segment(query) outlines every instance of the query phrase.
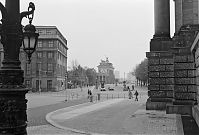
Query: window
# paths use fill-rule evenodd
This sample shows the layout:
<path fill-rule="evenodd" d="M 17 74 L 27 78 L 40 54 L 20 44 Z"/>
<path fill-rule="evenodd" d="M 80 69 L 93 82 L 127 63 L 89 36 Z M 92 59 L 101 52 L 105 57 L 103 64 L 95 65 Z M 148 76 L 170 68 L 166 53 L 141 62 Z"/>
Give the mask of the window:
<path fill-rule="evenodd" d="M 52 80 L 47 80 L 47 89 L 50 90 L 52 89 Z"/>
<path fill-rule="evenodd" d="M 53 52 L 48 52 L 47 58 L 48 57 L 49 58 L 53 58 Z"/>
<path fill-rule="evenodd" d="M 29 75 L 30 75 L 31 71 L 30 70 L 31 66 L 30 68 L 30 64 L 27 63 L 26 66 L 26 74 Z"/>
<path fill-rule="evenodd" d="M 38 30 L 39 35 L 40 34 L 43 34 L 43 30 Z"/>
<path fill-rule="evenodd" d="M 52 33 L 50 30 L 46 30 L 46 34 L 49 35 Z"/>
<path fill-rule="evenodd" d="M 42 58 L 42 52 L 37 52 L 37 58 Z"/>
<path fill-rule="evenodd" d="M 41 71 L 41 63 L 36 63 L 36 74 L 38 75 L 42 74 L 40 73 Z"/>
<path fill-rule="evenodd" d="M 58 51 L 58 60 L 60 60 L 60 53 Z"/>
<path fill-rule="evenodd" d="M 30 80 L 25 80 L 25 84 L 27 88 L 30 88 L 31 87 L 31 83 Z"/>
<path fill-rule="evenodd" d="M 49 47 L 53 47 L 53 41 L 49 41 L 48 43 Z"/>
<path fill-rule="evenodd" d="M 38 41 L 38 48 L 41 48 L 42 46 L 42 41 Z"/>
<path fill-rule="evenodd" d="M 47 70 L 48 72 L 52 72 L 53 70 L 53 64 L 49 63 L 47 65 Z"/>

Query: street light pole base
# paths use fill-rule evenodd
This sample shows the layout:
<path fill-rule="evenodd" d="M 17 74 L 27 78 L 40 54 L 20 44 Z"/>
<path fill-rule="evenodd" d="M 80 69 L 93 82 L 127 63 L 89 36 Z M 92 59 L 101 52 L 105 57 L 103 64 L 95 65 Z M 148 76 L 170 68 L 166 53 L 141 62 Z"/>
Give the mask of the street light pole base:
<path fill-rule="evenodd" d="M 25 95 L 28 91 L 23 84 L 23 79 L 24 81 L 23 74 L 23 70 L 9 69 L 1 69 L 0 72 L 0 134 L 9 135 L 26 135 L 27 133 L 26 129 L 27 125 L 27 116 L 26 112 L 27 106 L 27 99 L 25 99 Z"/>

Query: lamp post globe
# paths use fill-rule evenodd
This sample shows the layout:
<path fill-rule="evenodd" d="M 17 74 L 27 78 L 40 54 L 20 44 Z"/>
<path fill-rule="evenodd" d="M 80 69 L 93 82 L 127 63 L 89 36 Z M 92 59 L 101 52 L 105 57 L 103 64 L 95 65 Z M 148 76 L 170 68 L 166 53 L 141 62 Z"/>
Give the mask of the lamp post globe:
<path fill-rule="evenodd" d="M 36 30 L 35 26 L 30 23 L 31 24 L 29 24 L 24 27 L 23 38 L 23 49 L 26 53 L 28 56 L 28 61 L 29 63 L 31 62 L 31 58 L 30 60 L 32 54 L 35 50 L 37 43 L 39 34 L 34 32 L 36 31 Z"/>

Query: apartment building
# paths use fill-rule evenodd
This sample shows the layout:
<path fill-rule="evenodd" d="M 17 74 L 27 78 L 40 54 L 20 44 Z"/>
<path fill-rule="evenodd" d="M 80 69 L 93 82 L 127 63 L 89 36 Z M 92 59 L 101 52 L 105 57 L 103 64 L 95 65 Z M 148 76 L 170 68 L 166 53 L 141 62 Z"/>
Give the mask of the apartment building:
<path fill-rule="evenodd" d="M 67 86 L 66 82 L 67 82 L 66 78 L 67 68 L 67 41 L 65 38 L 57 28 L 56 26 L 36 26 L 37 31 L 40 35 L 38 41 L 38 46 L 37 44 L 36 50 L 32 55 L 30 64 L 29 65 L 27 60 L 28 60 L 27 56 L 21 47 L 20 55 L 21 65 L 21 66 L 24 71 L 24 84 L 33 91 L 57 91 L 64 90 Z M 0 59 L 2 63 L 3 57 L 3 48 L 1 43 L 0 46 Z"/>

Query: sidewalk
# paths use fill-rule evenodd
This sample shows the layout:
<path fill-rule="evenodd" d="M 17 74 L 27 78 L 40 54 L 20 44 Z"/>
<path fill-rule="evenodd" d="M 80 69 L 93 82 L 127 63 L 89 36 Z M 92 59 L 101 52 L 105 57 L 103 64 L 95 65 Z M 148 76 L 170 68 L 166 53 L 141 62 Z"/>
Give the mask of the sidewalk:
<path fill-rule="evenodd" d="M 64 126 L 63 123 L 65 121 L 72 118 L 79 117 L 90 112 L 97 111 L 115 104 L 115 105 L 122 102 L 128 99 L 113 99 L 111 100 L 107 100 L 102 102 L 90 103 L 86 103 L 70 107 L 64 108 L 50 113 L 46 116 L 46 120 L 52 125 L 47 125 L 32 127 L 28 127 L 28 134 L 31 135 L 40 135 L 38 134 L 45 135 L 59 135 L 77 135 L 81 134 L 94 135 L 101 135 L 103 134 L 81 131 L 81 130 L 69 128 Z M 143 108 L 138 110 L 125 122 L 126 124 L 124 125 L 127 130 L 129 135 L 133 133 L 133 134 L 138 135 L 138 134 L 147 135 L 183 135 L 183 128 L 181 119 L 180 115 L 172 114 L 168 114 L 167 115 L 165 111 L 148 111 Z M 139 102 L 141 103 L 145 103 L 145 101 L 142 97 L 142 101 Z"/>

